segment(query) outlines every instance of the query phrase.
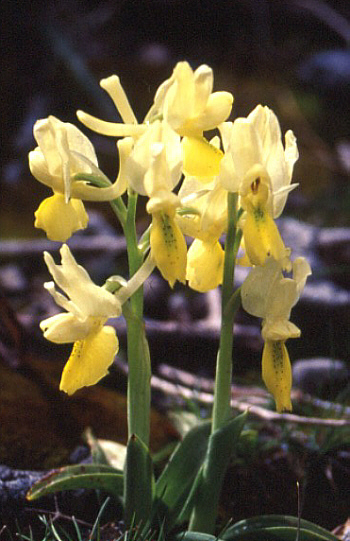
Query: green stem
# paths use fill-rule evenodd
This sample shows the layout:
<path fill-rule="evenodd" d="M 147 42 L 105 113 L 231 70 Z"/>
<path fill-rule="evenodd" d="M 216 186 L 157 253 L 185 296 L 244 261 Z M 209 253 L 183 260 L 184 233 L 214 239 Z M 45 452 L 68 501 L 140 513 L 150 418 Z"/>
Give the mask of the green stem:
<path fill-rule="evenodd" d="M 143 288 L 141 287 L 131 296 L 130 305 L 124 305 L 123 312 L 127 322 L 127 350 L 129 371 L 127 400 L 128 406 L 128 431 L 129 439 L 134 433 L 148 448 L 149 442 L 150 400 L 150 387 L 151 369 L 149 352 L 143 320 Z M 137 194 L 129 192 L 128 204 L 125 228 L 124 229 L 126 238 L 130 278 L 134 275 L 143 263 L 143 252 L 138 249 L 137 242 L 136 226 L 135 222 L 136 216 Z"/>
<path fill-rule="evenodd" d="M 123 313 L 127 323 L 127 348 L 129 372 L 128 381 L 128 436 L 135 435 L 148 447 L 149 443 L 150 401 L 150 389 L 151 367 L 150 358 L 143 320 L 143 290 L 141 286 L 131 297 L 129 302 L 125 303 L 123 307 Z M 126 238 L 129 270 L 130 278 L 137 272 L 143 263 L 144 255 L 144 250 L 138 248 L 136 225 L 137 194 L 129 189 L 128 196 L 128 206 L 126 207 L 121 197 L 111 200 L 110 204 L 122 227 Z M 98 176 L 94 174 L 83 173 L 75 175 L 75 180 L 83 180 L 100 187 L 108 187 L 113 183 L 100 171 Z"/>
<path fill-rule="evenodd" d="M 79 180 L 87 181 L 96 186 L 103 188 L 111 186 L 112 182 L 101 172 L 99 177 L 93 174 L 85 173 L 79 173 L 74 176 L 74 180 L 78 181 Z M 126 224 L 127 210 L 123 201 L 121 197 L 115 199 L 110 201 L 109 202 L 124 230 L 125 224 Z"/>
<path fill-rule="evenodd" d="M 228 193 L 228 226 L 225 247 L 225 255 L 223 281 L 222 290 L 221 329 L 219 347 L 217 358 L 212 425 L 212 433 L 227 422 L 230 417 L 231 384 L 232 374 L 233 321 L 237 309 L 236 304 L 231 302 L 234 286 L 234 272 L 237 249 L 235 244 L 237 224 L 237 194 Z"/>

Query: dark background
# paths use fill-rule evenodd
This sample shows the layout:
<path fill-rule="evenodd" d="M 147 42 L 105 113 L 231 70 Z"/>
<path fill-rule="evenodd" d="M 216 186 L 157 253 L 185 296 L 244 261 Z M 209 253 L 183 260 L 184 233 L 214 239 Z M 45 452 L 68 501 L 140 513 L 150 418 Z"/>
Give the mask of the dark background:
<path fill-rule="evenodd" d="M 300 182 L 300 187 L 289 199 L 286 211 L 318 225 L 348 225 L 350 196 L 349 179 L 350 146 L 349 139 L 350 38 L 349 5 L 348 1 L 296 0 L 222 0 L 217 2 L 195 0 L 55 1 L 2 1 L 1 131 L 3 140 L 2 145 L 1 203 L 0 228 L 3 237 L 23 237 L 40 234 L 32 228 L 32 214 L 43 197 L 50 194 L 29 175 L 26 155 L 35 145 L 31 131 L 35 120 L 53 114 L 65 121 L 77 122 L 75 112 L 79 107 L 107 120 L 117 119 L 117 114 L 108 96 L 97 84 L 100 79 L 114 73 L 118 73 L 140 122 L 151 105 L 156 88 L 171 72 L 176 62 L 185 59 L 195 68 L 204 62 L 213 67 L 215 89 L 232 91 L 235 97 L 233 117 L 247 115 L 258 102 L 272 107 L 279 117 L 283 131 L 291 127 L 297 135 L 301 155 L 293 179 Z M 112 140 L 100 139 L 89 132 L 88 136 L 95 142 L 102 168 L 113 177 L 116 169 L 115 145 Z"/>

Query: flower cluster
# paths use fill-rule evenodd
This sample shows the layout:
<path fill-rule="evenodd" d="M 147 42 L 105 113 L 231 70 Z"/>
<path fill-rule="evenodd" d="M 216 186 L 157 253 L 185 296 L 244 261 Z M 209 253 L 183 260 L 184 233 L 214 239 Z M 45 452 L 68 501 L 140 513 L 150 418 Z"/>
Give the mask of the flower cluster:
<path fill-rule="evenodd" d="M 290 248 L 285 246 L 275 222 L 282 212 L 289 194 L 298 184 L 292 184 L 293 167 L 298 157 L 296 138 L 291 130 L 287 131 L 283 145 L 278 119 L 270 108 L 259 105 L 245 118 L 229 121 L 234 97 L 228 92 L 213 92 L 213 71 L 204 64 L 194 71 L 187 62 L 179 62 L 170 77 L 159 86 L 153 103 L 142 124 L 138 122 L 117 76 L 113 75 L 101 81 L 101 86 L 111 97 L 123 122 L 113 123 L 98 119 L 82 111 L 77 112 L 78 119 L 87 127 L 98 133 L 118 138 L 119 172 L 114 183 L 110 182 L 99 168 L 93 145 L 79 129 L 52 116 L 34 124 L 34 135 L 39 146 L 29 154 L 30 169 L 37 179 L 52 189 L 53 195 L 43 201 L 36 212 L 35 226 L 45 230 L 50 239 L 65 242 L 76 230 L 87 227 L 88 220 L 83 201 L 116 201 L 125 191 L 147 197 L 146 210 L 150 217 L 150 260 L 172 287 L 176 281 L 187 283 L 196 291 L 205 292 L 222 284 L 225 255 L 221 240 L 228 227 L 228 194 L 237 194 L 239 220 L 237 227 L 242 237 L 241 247 L 246 255 L 238 261 L 252 268 L 241 290 L 242 304 L 246 311 L 262 319 L 262 333 L 265 343 L 263 355 L 263 379 L 275 398 L 278 411 L 290 409 L 291 368 L 284 341 L 300 335 L 299 329 L 289 321 L 290 311 L 299 298 L 310 270 L 308 263 L 301 257 L 292 262 Z M 45 285 L 58 305 L 69 311 L 43 321 L 41 326 L 47 339 L 58 342 L 75 342 L 72 354 L 63 372 L 61 388 L 70 394 L 82 386 L 93 384 L 105 374 L 118 348 L 118 343 L 113 329 L 105 324 L 108 318 L 120 316 L 122 308 L 121 292 L 129 291 L 127 285 L 114 293 L 93 284 L 85 271 L 75 261 L 65 244 L 62 249 L 62 267 L 56 266 L 49 255 L 45 254 L 45 261 L 57 285 L 66 292 L 70 300 L 56 291 L 52 283 Z M 104 360 L 97 369 L 94 359 L 97 349 Z M 204 134 L 215 128 L 219 134 L 209 141 Z M 141 273 L 137 288 L 149 271 Z M 188 251 L 185 236 L 193 241 Z M 292 271 L 292 278 L 283 276 Z"/>

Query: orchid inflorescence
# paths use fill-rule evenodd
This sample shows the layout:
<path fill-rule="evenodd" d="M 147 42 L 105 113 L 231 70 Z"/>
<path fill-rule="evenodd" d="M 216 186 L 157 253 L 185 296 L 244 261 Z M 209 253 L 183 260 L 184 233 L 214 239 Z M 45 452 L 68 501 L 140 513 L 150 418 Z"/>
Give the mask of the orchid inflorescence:
<path fill-rule="evenodd" d="M 93 283 L 87 272 L 77 263 L 66 244 L 61 247 L 62 265 L 57 265 L 49 254 L 45 254 L 45 261 L 54 281 L 44 284 L 58 305 L 66 311 L 40 322 L 46 339 L 58 343 L 74 342 L 73 351 L 63 371 L 60 388 L 69 394 L 84 386 L 92 385 L 105 376 L 118 350 L 118 341 L 114 328 L 106 324 L 108 319 L 120 316 L 132 297 L 156 266 L 172 288 L 179 281 L 200 292 L 207 292 L 223 283 L 227 248 L 222 246 L 222 238 L 229 233 L 232 214 L 235 219 L 235 239 L 233 255 L 237 263 L 252 267 L 240 290 L 241 303 L 247 312 L 262 319 L 262 336 L 265 341 L 262 364 L 263 379 L 275 399 L 278 412 L 291 409 L 291 368 L 285 341 L 300 336 L 300 330 L 289 321 L 291 309 L 299 298 L 311 269 L 305 258 L 291 259 L 291 249 L 285 246 L 275 221 L 282 213 L 289 193 L 297 186 L 292 180 L 293 167 L 298 157 L 296 138 L 291 130 L 287 131 L 283 145 L 278 119 L 270 108 L 259 105 L 245 118 L 229 121 L 234 97 L 228 92 L 213 92 L 213 71 L 205 64 L 193 71 L 187 62 L 178 62 L 171 76 L 157 90 L 154 101 L 143 122 L 138 123 L 118 77 L 113 75 L 101 81 L 101 86 L 111 97 L 123 121 L 119 123 L 106 122 L 81 111 L 77 112 L 78 119 L 87 127 L 98 133 L 118 139 L 119 173 L 112 183 L 100 169 L 93 145 L 79 129 L 52 116 L 37 121 L 34 127 L 34 136 L 38 145 L 29 155 L 30 169 L 35 178 L 53 190 L 53 195 L 42 202 L 36 212 L 35 226 L 44 229 L 49 239 L 65 243 L 74 232 L 88 226 L 88 215 L 84 206 L 84 201 L 108 201 L 115 204 L 123 227 L 127 231 L 126 209 L 122 194 L 134 197 L 138 195 L 147 197 L 146 210 L 150 217 L 150 224 L 136 247 L 140 262 L 131 272 L 130 281 L 114 277 L 101 287 Z M 203 133 L 216 129 L 218 134 L 208 141 Z M 233 287 L 233 274 L 227 278 Z M 192 240 L 189 250 L 185 238 Z M 55 283 L 66 295 L 56 290 Z"/>

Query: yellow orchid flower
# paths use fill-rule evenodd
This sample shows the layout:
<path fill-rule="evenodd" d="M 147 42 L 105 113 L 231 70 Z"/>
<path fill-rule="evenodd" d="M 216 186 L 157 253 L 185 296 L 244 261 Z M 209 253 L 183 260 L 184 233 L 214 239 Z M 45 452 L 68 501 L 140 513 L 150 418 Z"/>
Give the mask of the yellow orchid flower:
<path fill-rule="evenodd" d="M 100 85 L 110 95 L 120 114 L 124 123 L 114 123 L 101 120 L 82 111 L 77 111 L 78 118 L 84 125 L 101 134 L 117 137 L 131 136 L 136 140 L 144 134 L 156 120 L 163 120 L 178 134 L 183 137 L 182 149 L 184 168 L 187 174 L 193 174 L 199 177 L 209 177 L 218 173 L 222 152 L 211 146 L 203 136 L 204 131 L 214 129 L 228 118 L 232 109 L 233 97 L 229 92 L 212 92 L 213 86 L 213 73 L 210 67 L 203 65 L 193 72 L 188 62 L 179 62 L 175 67 L 170 78 L 163 82 L 158 89 L 155 96 L 153 105 L 146 116 L 142 124 L 139 125 L 117 75 L 113 75 L 100 81 Z"/>
<path fill-rule="evenodd" d="M 231 112 L 234 97 L 228 92 L 213 92 L 213 71 L 208 65 L 201 65 L 194 72 L 187 61 L 182 61 L 176 65 L 170 78 L 163 82 L 156 92 L 154 103 L 146 117 L 149 122 L 160 115 L 182 136 L 199 136 L 205 131 L 212 130 L 227 119 Z"/>
<path fill-rule="evenodd" d="M 288 338 L 296 338 L 300 336 L 300 329 L 289 320 L 291 310 L 298 300 L 305 285 L 307 277 L 311 274 L 311 268 L 305 258 L 299 257 L 292 263 L 292 278 L 283 276 L 281 263 L 271 258 L 267 259 L 264 267 L 254 267 L 244 282 L 241 289 L 241 296 L 243 308 L 252 315 L 262 318 L 262 336 L 265 342 L 263 354 L 263 368 L 262 373 L 265 384 L 274 397 L 278 411 L 290 410 L 291 371 L 289 358 L 285 343 Z"/>
<path fill-rule="evenodd" d="M 155 96 L 154 104 L 145 119 L 150 121 L 160 115 L 168 122 L 173 129 L 183 137 L 182 144 L 184 173 L 202 178 L 212 177 L 218 174 L 221 160 L 223 153 L 210 144 L 203 136 L 203 132 L 214 129 L 228 118 L 231 112 L 234 97 L 228 92 L 213 92 L 213 71 L 208 65 L 202 65 L 194 71 L 187 62 L 179 62 L 175 67 L 170 78 L 160 86 Z"/>
<path fill-rule="evenodd" d="M 74 180 L 74 175 L 86 173 L 92 174 L 105 180 L 103 173 L 98 169 L 98 164 L 94 148 L 91 142 L 78 128 L 71 124 L 62 122 L 53 116 L 39 120 L 34 125 L 34 136 L 39 146 L 29 153 L 29 166 L 33 175 L 37 180 L 51 188 L 55 194 L 42 202 L 35 214 L 36 220 L 34 226 L 45 230 L 49 239 L 64 242 L 76 231 L 87 227 L 88 219 L 82 200 L 99 201 L 107 201 L 116 198 L 125 191 L 126 185 L 123 168 L 125 160 L 131 149 L 132 140 L 124 139 L 118 143 L 121 168 L 116 182 L 110 186 L 105 188 L 94 187 L 81 180 Z"/>
<path fill-rule="evenodd" d="M 285 133 L 285 149 L 282 143 L 280 126 L 277 118 L 273 111 L 265 106 L 259 105 L 245 118 L 238 118 L 233 122 L 225 122 L 219 126 L 225 152 L 225 157 L 221 165 L 222 172 L 221 179 L 222 184 L 228 191 L 245 194 L 253 180 L 258 176 L 264 178 L 268 186 L 268 194 L 267 205 L 270 214 L 274 219 L 280 216 L 285 205 L 289 192 L 296 188 L 298 184 L 291 184 L 294 165 L 298 158 L 298 152 L 295 135 L 290 129 Z"/>
<path fill-rule="evenodd" d="M 181 212 L 176 216 L 176 220 L 184 234 L 195 239 L 188 251 L 186 277 L 191 288 L 201 292 L 208 291 L 215 288 L 222 283 L 223 273 L 224 253 L 219 240 L 221 236 L 227 227 L 227 191 L 221 186 L 219 170 L 219 174 L 205 180 L 205 187 L 202 180 L 192 176 L 186 176 L 179 191 L 179 196 L 183 207 Z M 214 137 L 210 143 L 213 148 L 218 148 L 220 141 L 218 137 Z"/>
<path fill-rule="evenodd" d="M 180 180 L 182 165 L 180 138 L 171 128 L 166 122 L 158 120 L 154 122 L 144 134 L 136 140 L 125 164 L 125 175 L 129 186 L 138 194 L 148 196 L 149 198 L 156 197 L 161 192 L 166 192 L 170 193 L 176 186 Z"/>
<path fill-rule="evenodd" d="M 202 182 L 196 178 L 186 176 L 179 191 L 179 195 L 184 211 L 176 215 L 176 220 L 184 234 L 195 238 L 188 252 L 186 276 L 191 288 L 201 292 L 208 291 L 215 288 L 222 283 L 223 273 L 224 251 L 221 246 L 219 239 L 227 226 L 227 191 L 222 188 L 217 178 L 209 179 L 204 188 Z"/>
<path fill-rule="evenodd" d="M 67 313 L 60 313 L 44 320 L 39 324 L 45 338 L 55 343 L 74 343 L 72 352 L 64 368 L 60 384 L 60 389 L 70 395 L 85 386 L 93 385 L 105 376 L 118 351 L 119 344 L 114 328 L 105 324 L 110 317 L 120 317 L 122 310 L 122 305 L 138 288 L 154 269 L 154 261 L 149 257 L 144 264 L 125 286 L 121 288 L 114 294 L 105 289 L 94 284 L 85 269 L 78 264 L 71 253 L 68 246 L 64 244 L 61 248 L 61 265 L 56 265 L 51 255 L 45 251 L 44 256 L 45 262 L 55 282 L 45 282 L 44 286 L 53 297 L 57 305 L 65 309 Z M 56 290 L 55 283 L 63 291 L 65 295 Z"/>
<path fill-rule="evenodd" d="M 162 275 L 169 283 L 172 288 L 176 280 L 185 282 L 187 246 L 183 235 L 179 227 L 174 220 L 176 207 L 181 205 L 180 199 L 172 190 L 180 180 L 182 163 L 181 159 L 180 138 L 170 127 L 167 123 L 158 120 L 151 125 L 148 131 L 137 140 L 131 153 L 126 163 L 126 174 L 129 184 L 136 192 L 149 198 L 146 207 L 147 212 L 152 215 L 152 225 L 150 235 L 151 253 Z"/>
<path fill-rule="evenodd" d="M 220 128 L 225 154 L 220 166 L 220 179 L 223 187 L 232 192 L 239 193 L 241 204 L 246 213 L 241 219 L 241 224 L 246 252 L 251 264 L 256 265 L 263 265 L 267 257 L 271 256 L 282 261 L 288 266 L 288 251 L 284 245 L 274 220 L 282 213 L 288 194 L 298 184 L 291 184 L 293 166 L 298 157 L 298 153 L 295 136 L 291 130 L 286 133 L 284 149 L 281 139 L 281 131 L 276 115 L 269 108 L 258 105 L 247 118 L 237 118 L 234 123 L 228 122 L 223 123 Z"/>

